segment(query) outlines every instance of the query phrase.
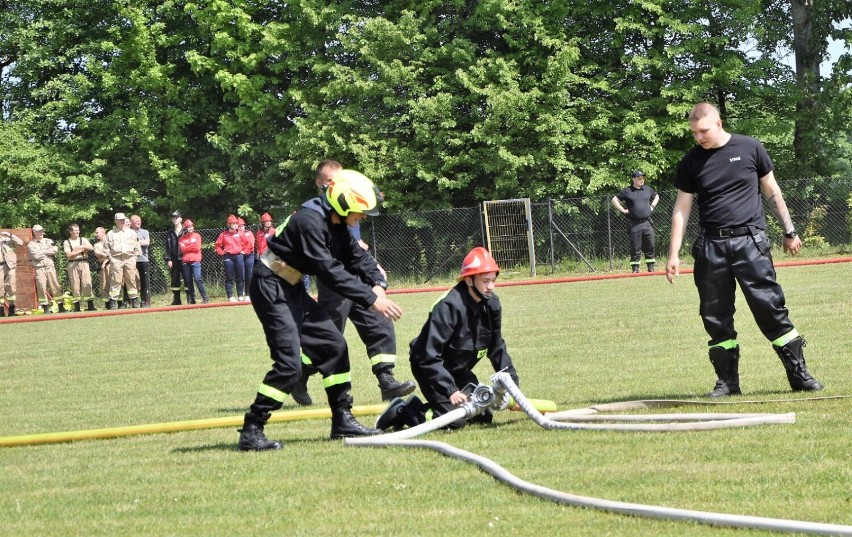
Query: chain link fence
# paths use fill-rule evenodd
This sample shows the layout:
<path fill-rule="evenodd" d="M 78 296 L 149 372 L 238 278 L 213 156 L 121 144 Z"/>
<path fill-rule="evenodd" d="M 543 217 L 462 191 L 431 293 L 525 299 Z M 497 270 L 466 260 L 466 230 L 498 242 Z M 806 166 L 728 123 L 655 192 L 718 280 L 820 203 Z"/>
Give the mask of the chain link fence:
<path fill-rule="evenodd" d="M 455 278 L 464 256 L 472 247 L 488 244 L 482 206 L 473 207 L 383 215 L 367 219 L 362 225 L 362 236 L 387 272 L 392 286 L 399 287 Z M 540 201 L 531 204 L 532 236 L 535 264 L 539 275 L 547 274 L 604 271 L 629 271 L 629 221 L 611 205 L 612 195 Z M 852 189 L 852 177 L 818 185 L 805 181 L 788 181 L 781 184 L 792 219 L 806 244 L 805 256 L 810 252 L 838 253 L 852 249 L 852 213 L 849 206 Z M 202 276 L 211 298 L 224 296 L 225 271 L 223 261 L 215 253 L 214 242 L 223 229 L 196 229 L 203 239 Z M 671 213 L 676 196 L 676 189 L 658 191 L 660 200 L 652 219 L 656 234 L 656 255 L 659 267 L 664 261 L 669 245 Z M 152 240 L 149 252 L 152 295 L 169 294 L 169 271 L 162 257 L 166 231 L 149 231 Z M 505 273 L 532 274 L 531 266 L 503 264 L 500 259 L 512 259 L 493 244 L 495 257 Z M 684 263 L 688 262 L 688 246 L 699 231 L 697 212 L 694 208 L 684 241 Z M 782 231 L 767 208 L 767 231 L 774 244 L 780 244 Z M 63 287 L 67 289 L 64 256 L 57 256 L 57 267 Z M 98 288 L 97 263 L 92 262 L 93 282 Z"/>

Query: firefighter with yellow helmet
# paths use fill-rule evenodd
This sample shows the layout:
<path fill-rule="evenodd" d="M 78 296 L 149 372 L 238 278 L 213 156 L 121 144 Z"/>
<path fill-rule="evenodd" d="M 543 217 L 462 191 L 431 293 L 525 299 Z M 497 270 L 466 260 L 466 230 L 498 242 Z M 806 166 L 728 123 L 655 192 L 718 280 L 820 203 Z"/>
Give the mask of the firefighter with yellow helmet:
<path fill-rule="evenodd" d="M 414 395 L 405 402 L 400 398 L 393 401 L 377 421 L 376 427 L 380 429 L 399 428 L 418 425 L 427 419 L 448 413 L 467 401 L 469 393 L 465 388 L 471 384 L 476 385 L 479 381 L 472 370 L 481 359 L 487 358 L 495 370 L 508 372 L 515 383 L 519 385 L 519 379 L 501 332 L 502 308 L 494 289 L 500 270 L 492 255 L 484 247 L 475 247 L 464 258 L 456 285 L 445 293 L 433 306 L 419 335 L 410 343 L 410 360 L 412 372 L 427 402 L 423 403 Z M 492 415 L 488 411 L 470 419 L 471 423 L 491 423 Z M 464 427 L 465 419 L 460 419 L 449 426 L 452 430 Z"/>
<path fill-rule="evenodd" d="M 265 450 L 281 448 L 281 442 L 267 440 L 263 430 L 271 412 L 280 408 L 300 378 L 302 366 L 301 351 L 312 357 L 313 365 L 321 374 L 332 416 L 331 435 L 333 439 L 374 434 L 380 431 L 362 426 L 352 414 L 351 379 L 348 348 L 345 339 L 327 313 L 306 291 L 302 283 L 303 274 L 314 276 L 341 295 L 365 307 L 369 307 L 390 320 L 398 320 L 402 314 L 401 308 L 386 297 L 384 289 L 373 283 L 383 278 L 374 259 L 353 239 L 347 228 L 369 215 L 377 215 L 382 201 L 380 191 L 367 177 L 353 170 L 341 170 L 323 195 L 306 202 L 277 229 L 255 267 L 250 290 L 251 303 L 264 330 L 273 365 L 260 384 L 254 401 L 245 417 L 238 444 L 240 450 Z"/>

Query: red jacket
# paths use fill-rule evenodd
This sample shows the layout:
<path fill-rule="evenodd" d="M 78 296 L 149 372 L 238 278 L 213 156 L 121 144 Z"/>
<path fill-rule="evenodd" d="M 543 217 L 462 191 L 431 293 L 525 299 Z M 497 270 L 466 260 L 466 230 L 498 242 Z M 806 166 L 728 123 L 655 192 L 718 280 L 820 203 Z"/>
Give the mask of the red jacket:
<path fill-rule="evenodd" d="M 255 240 L 254 234 L 249 230 L 239 232 L 243 241 L 243 249 L 242 251 L 244 255 L 253 255 L 254 252 Z"/>
<path fill-rule="evenodd" d="M 262 254 L 267 248 L 267 240 L 274 236 L 276 231 L 275 227 L 271 226 L 267 231 L 263 227 L 257 231 L 257 250 L 258 254 Z"/>
<path fill-rule="evenodd" d="M 238 231 L 225 230 L 220 234 L 215 243 L 215 247 L 216 253 L 220 256 L 227 254 L 237 255 L 243 252 L 243 240 Z"/>
<path fill-rule="evenodd" d="M 178 240 L 178 245 L 182 253 L 182 261 L 185 263 L 189 263 L 200 262 L 202 258 L 201 246 L 202 244 L 202 238 L 200 234 L 196 232 L 182 234 Z"/>

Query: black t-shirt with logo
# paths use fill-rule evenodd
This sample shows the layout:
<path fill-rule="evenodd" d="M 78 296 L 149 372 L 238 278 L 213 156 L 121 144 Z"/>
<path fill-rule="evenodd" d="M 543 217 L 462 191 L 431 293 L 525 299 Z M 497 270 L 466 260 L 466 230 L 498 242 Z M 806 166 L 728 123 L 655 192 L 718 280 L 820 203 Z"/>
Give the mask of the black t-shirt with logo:
<path fill-rule="evenodd" d="M 654 189 L 646 185 L 640 188 L 635 188 L 632 184 L 620 191 L 617 197 L 621 202 L 625 204 L 628 211 L 628 215 L 631 220 L 638 221 L 643 221 L 647 219 L 651 216 L 652 210 L 650 204 L 657 195 Z"/>
<path fill-rule="evenodd" d="M 767 152 L 759 141 L 751 137 L 731 133 L 731 139 L 723 147 L 708 149 L 696 146 L 685 155 L 678 166 L 675 186 L 681 191 L 697 195 L 700 225 L 711 228 L 725 228 L 752 225 L 765 230 L 765 221 L 758 180 L 773 170 L 773 164 Z"/>

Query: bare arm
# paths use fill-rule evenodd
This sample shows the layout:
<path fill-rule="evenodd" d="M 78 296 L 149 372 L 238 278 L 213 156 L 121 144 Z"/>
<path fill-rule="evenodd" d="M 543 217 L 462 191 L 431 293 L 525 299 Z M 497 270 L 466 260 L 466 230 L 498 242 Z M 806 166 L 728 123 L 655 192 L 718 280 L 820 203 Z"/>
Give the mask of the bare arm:
<path fill-rule="evenodd" d="M 657 193 L 651 203 L 651 207 L 653 211 L 659 203 L 659 196 Z"/>
<path fill-rule="evenodd" d="M 628 214 L 628 210 L 623 207 L 620 201 L 617 196 L 614 196 L 611 200 L 612 205 L 620 212 L 624 214 Z"/>
<path fill-rule="evenodd" d="M 691 211 L 694 195 L 689 193 L 678 190 L 677 197 L 674 206 L 672 217 L 670 248 L 666 268 L 666 276 L 670 283 L 674 283 L 674 278 L 679 275 L 679 266 L 680 264 L 679 255 Z"/>
<path fill-rule="evenodd" d="M 793 224 L 781 190 L 774 176 L 774 172 L 770 171 L 769 173 L 759 179 L 762 192 L 772 212 L 780 223 L 785 234 L 792 232 L 795 229 Z M 791 238 L 785 236 L 783 240 L 783 248 L 795 256 L 801 248 L 802 244 L 801 240 L 798 236 Z"/>

